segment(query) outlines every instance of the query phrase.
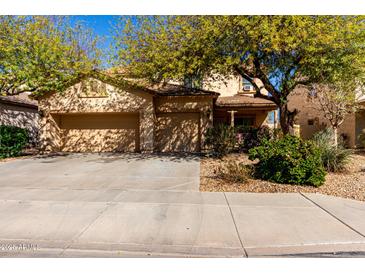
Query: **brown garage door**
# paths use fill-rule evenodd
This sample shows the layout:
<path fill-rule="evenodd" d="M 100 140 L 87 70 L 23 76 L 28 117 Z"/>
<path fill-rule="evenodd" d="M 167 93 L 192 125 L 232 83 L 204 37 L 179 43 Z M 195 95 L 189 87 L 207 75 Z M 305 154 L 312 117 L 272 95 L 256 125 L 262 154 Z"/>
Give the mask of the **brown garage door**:
<path fill-rule="evenodd" d="M 61 147 L 62 151 L 73 152 L 122 152 L 126 151 L 130 152 L 139 151 L 139 117 L 138 113 L 129 113 L 107 114 L 73 114 L 61 115 L 59 118 L 59 123 L 61 130 L 62 145 Z"/>
<path fill-rule="evenodd" d="M 161 113 L 157 115 L 157 119 L 156 138 L 155 140 L 156 144 L 155 149 L 162 152 L 196 152 L 200 151 L 200 113 Z"/>

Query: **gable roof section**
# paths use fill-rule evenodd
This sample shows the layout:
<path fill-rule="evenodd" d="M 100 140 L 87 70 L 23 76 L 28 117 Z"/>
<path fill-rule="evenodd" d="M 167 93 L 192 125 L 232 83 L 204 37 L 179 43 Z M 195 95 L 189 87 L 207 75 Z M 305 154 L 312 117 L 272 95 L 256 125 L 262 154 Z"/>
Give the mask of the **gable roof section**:
<path fill-rule="evenodd" d="M 91 78 L 99 80 L 104 83 L 109 84 L 116 87 L 123 88 L 138 90 L 149 93 L 153 95 L 153 91 L 149 90 L 139 83 L 135 81 L 128 80 L 121 77 L 114 76 L 108 73 L 105 73 L 99 70 L 94 70 L 90 72 L 79 76 L 73 81 L 69 83 L 65 89 L 67 89 L 87 79 Z M 31 96 L 32 98 L 37 100 L 55 93 L 55 91 L 53 92 L 49 92 L 45 94 L 38 96 Z"/>

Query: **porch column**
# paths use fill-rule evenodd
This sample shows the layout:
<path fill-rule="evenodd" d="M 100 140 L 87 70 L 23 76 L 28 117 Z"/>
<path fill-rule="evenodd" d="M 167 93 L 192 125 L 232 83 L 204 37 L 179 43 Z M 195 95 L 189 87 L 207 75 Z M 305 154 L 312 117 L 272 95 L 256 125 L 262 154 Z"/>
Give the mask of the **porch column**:
<path fill-rule="evenodd" d="M 230 111 L 226 111 L 231 114 L 231 122 L 230 126 L 233 127 L 234 127 L 234 113 L 238 112 L 236 111 L 232 110 Z"/>
<path fill-rule="evenodd" d="M 273 114 L 274 116 L 274 128 L 277 129 L 278 127 L 278 120 L 279 122 L 278 114 L 278 110 L 274 110 Z"/>

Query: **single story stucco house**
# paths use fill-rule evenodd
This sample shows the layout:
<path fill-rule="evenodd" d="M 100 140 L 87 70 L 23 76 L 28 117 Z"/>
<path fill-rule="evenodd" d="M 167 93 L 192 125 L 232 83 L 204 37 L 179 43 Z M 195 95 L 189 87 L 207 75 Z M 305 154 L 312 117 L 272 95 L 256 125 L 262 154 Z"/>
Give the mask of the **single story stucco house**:
<path fill-rule="evenodd" d="M 23 93 L 18 95 L 12 96 L 0 96 L 0 125 L 6 125 L 19 127 L 24 128 L 28 131 L 31 145 L 36 146 L 38 145 L 39 118 L 38 109 L 38 101 L 30 99 L 29 94 Z"/>
<path fill-rule="evenodd" d="M 110 77 L 100 77 L 96 74 L 80 80 L 63 92 L 50 94 L 38 98 L 40 114 L 40 142 L 44 151 L 83 152 L 198 152 L 204 150 L 204 140 L 208 128 L 219 122 L 230 124 L 259 126 L 265 123 L 269 111 L 275 110 L 276 106 L 270 101 L 253 97 L 253 90 L 244 88 L 242 80 L 234 78 L 230 83 L 215 87 L 213 92 L 206 88 L 192 88 L 182 85 L 169 83 L 147 87 L 133 84 L 119 83 Z"/>

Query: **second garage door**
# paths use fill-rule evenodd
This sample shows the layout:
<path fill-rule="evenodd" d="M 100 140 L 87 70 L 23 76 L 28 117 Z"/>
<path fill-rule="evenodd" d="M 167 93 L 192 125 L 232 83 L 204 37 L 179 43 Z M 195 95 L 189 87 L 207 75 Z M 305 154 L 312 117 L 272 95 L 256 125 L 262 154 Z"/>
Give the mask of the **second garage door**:
<path fill-rule="evenodd" d="M 61 150 L 69 152 L 132 152 L 139 151 L 139 117 L 138 113 L 128 113 L 108 114 L 104 113 L 102 114 L 73 114 L 62 115 L 58 118 L 61 131 Z"/>
<path fill-rule="evenodd" d="M 157 120 L 155 140 L 155 150 L 163 152 L 196 152 L 200 151 L 200 113 L 158 113 L 157 116 Z"/>

